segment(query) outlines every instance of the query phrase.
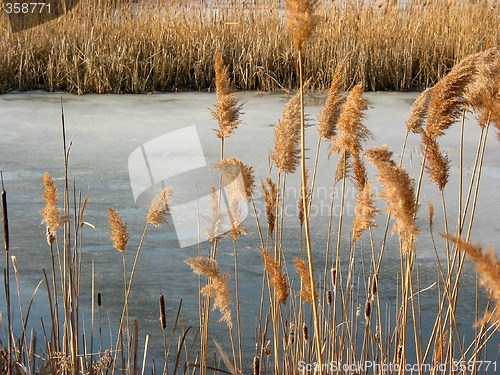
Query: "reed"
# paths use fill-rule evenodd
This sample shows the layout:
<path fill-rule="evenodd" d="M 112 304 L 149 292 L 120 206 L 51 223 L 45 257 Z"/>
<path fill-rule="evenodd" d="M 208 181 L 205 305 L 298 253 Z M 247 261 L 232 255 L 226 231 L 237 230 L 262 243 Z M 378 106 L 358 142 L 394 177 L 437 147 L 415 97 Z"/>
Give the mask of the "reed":
<path fill-rule="evenodd" d="M 83 93 L 149 93 L 157 91 L 201 90 L 213 87 L 214 78 L 213 57 L 218 49 L 231 70 L 231 79 L 238 89 L 272 91 L 298 87 L 293 37 L 286 33 L 282 4 L 274 0 L 216 2 L 155 1 L 151 2 L 81 0 L 71 12 L 42 26 L 16 33 L 11 33 L 6 13 L 1 11 L 0 50 L 0 91 L 39 89 Z M 348 55 L 343 82 L 344 89 L 360 82 L 366 90 L 407 90 L 432 86 L 449 71 L 451 67 L 468 55 L 499 44 L 500 5 L 494 1 L 469 2 L 464 0 L 442 1 L 408 0 L 403 7 L 392 1 L 368 1 L 364 7 L 357 1 L 318 1 L 316 37 L 304 46 L 305 75 L 312 78 L 311 89 L 328 89 L 334 73 L 328 67 L 338 65 Z"/>

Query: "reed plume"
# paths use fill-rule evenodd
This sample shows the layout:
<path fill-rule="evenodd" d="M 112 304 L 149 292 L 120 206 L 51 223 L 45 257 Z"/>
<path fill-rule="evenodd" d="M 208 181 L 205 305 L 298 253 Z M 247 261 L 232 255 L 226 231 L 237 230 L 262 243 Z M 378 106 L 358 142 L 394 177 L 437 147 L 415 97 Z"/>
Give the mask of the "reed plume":
<path fill-rule="evenodd" d="M 447 155 L 441 152 L 439 143 L 434 139 L 428 136 L 424 129 L 421 129 L 422 143 L 422 151 L 426 156 L 425 169 L 429 176 L 430 180 L 436 184 L 441 192 L 442 192 L 448 181 L 449 173 L 449 166 L 450 164 Z"/>
<path fill-rule="evenodd" d="M 330 140 L 336 133 L 337 122 L 341 113 L 341 108 L 344 101 L 342 94 L 342 90 L 344 82 L 346 61 L 345 58 L 337 67 L 331 83 L 325 105 L 318 117 L 318 133 L 320 138 L 324 140 Z"/>
<path fill-rule="evenodd" d="M 355 211 L 355 217 L 353 221 L 353 241 L 357 241 L 360 237 L 362 232 L 366 229 L 377 226 L 375 219 L 376 215 L 380 212 L 374 203 L 372 187 L 372 183 L 366 183 L 357 194 L 357 201 Z"/>
<path fill-rule="evenodd" d="M 220 207 L 219 199 L 216 193 L 214 186 L 212 184 L 211 191 L 211 216 L 204 219 L 208 221 L 209 225 L 205 230 L 207 241 L 214 242 L 219 240 L 225 233 L 223 229 L 223 222 L 226 216 L 227 215 L 221 212 Z"/>
<path fill-rule="evenodd" d="M 222 173 L 223 180 L 222 181 L 224 186 L 227 186 L 241 176 L 244 187 L 245 198 L 249 201 L 251 201 L 253 191 L 255 186 L 255 182 L 253 174 L 253 168 L 247 165 L 240 160 L 234 157 L 231 157 L 220 160 L 214 166 L 215 169 Z"/>
<path fill-rule="evenodd" d="M 281 268 L 278 262 L 274 260 L 272 255 L 265 249 L 261 247 L 261 252 L 263 257 L 265 270 L 269 276 L 269 282 L 272 287 L 273 285 L 275 298 L 282 304 L 286 304 L 287 299 L 289 294 L 288 287 L 285 274 L 283 273 Z"/>
<path fill-rule="evenodd" d="M 462 114 L 463 109 L 469 105 L 469 104 L 464 96 L 464 92 L 467 86 L 473 79 L 477 71 L 477 54 L 467 57 L 458 64 L 443 78 L 434 86 L 428 106 L 427 123 L 427 132 L 430 138 L 435 139 L 443 134 Z"/>
<path fill-rule="evenodd" d="M 40 213 L 43 218 L 42 224 L 46 224 L 47 228 L 47 237 L 49 241 L 50 236 L 55 236 L 56 228 L 62 225 L 64 221 L 64 217 L 61 211 L 57 206 L 58 201 L 57 188 L 55 185 L 54 181 L 50 176 L 48 172 L 45 172 L 42 180 L 44 187 L 43 197 L 46 203 L 45 207 Z"/>
<path fill-rule="evenodd" d="M 124 254 L 129 237 L 126 224 L 123 222 L 122 217 L 117 211 L 110 207 L 108 209 L 109 212 L 108 221 L 110 229 L 110 239 L 112 240 L 114 248 Z"/>
<path fill-rule="evenodd" d="M 229 307 L 230 303 L 230 293 L 228 284 L 229 278 L 229 274 L 227 273 L 221 274 L 216 260 L 211 258 L 196 257 L 187 259 L 185 261 L 193 270 L 193 272 L 199 275 L 204 275 L 211 281 L 201 289 L 201 294 L 210 298 L 214 297 L 214 301 L 212 310 L 218 309 L 222 315 L 218 322 L 225 322 L 230 329 L 232 328 L 232 324 L 231 311 Z"/>
<path fill-rule="evenodd" d="M 416 223 L 416 214 L 419 206 L 415 200 L 415 189 L 414 182 L 404 168 L 397 165 L 392 159 L 392 152 L 388 150 L 386 145 L 379 147 L 373 147 L 366 151 L 366 155 L 371 163 L 378 169 L 378 178 L 384 189 L 380 195 L 388 205 L 387 209 L 396 219 L 393 229 L 393 234 L 396 230 L 399 236 L 404 240 L 403 249 L 404 253 L 409 253 L 411 249 L 411 243 L 414 237 L 418 234 L 419 230 Z"/>
<path fill-rule="evenodd" d="M 278 189 L 275 183 L 269 178 L 266 179 L 267 185 L 270 187 L 266 188 L 264 180 L 261 177 L 261 184 L 264 195 L 265 203 L 266 207 L 266 211 L 268 226 L 268 234 L 271 235 L 275 229 L 276 223 L 276 208 L 278 203 L 277 199 L 278 195 Z"/>
<path fill-rule="evenodd" d="M 417 98 L 413 104 L 410 113 L 409 117 L 406 123 L 407 131 L 415 133 L 419 133 L 423 127 L 427 117 L 427 113 L 430 100 L 432 96 L 433 88 L 431 87 L 423 91 Z"/>
<path fill-rule="evenodd" d="M 152 200 L 147 216 L 147 224 L 151 224 L 157 226 L 166 223 L 166 217 L 170 210 L 170 202 L 172 194 L 172 188 L 169 187 L 164 189 Z"/>
<path fill-rule="evenodd" d="M 282 120 L 278 122 L 275 128 L 275 144 L 274 149 L 271 155 L 271 158 L 280 172 L 289 173 L 293 173 L 300 162 L 300 150 L 299 146 L 300 140 L 301 116 L 301 105 L 300 92 L 297 92 L 289 101 L 286 105 L 283 112 Z"/>
<path fill-rule="evenodd" d="M 318 18 L 314 13 L 316 7 L 318 2 L 317 0 L 286 0 L 285 4 L 286 12 L 286 16 L 289 28 L 292 33 L 295 46 L 298 51 L 302 50 L 304 44 L 312 35 L 315 27 L 318 22 Z"/>
<path fill-rule="evenodd" d="M 311 287 L 309 268 L 305 261 L 296 257 L 293 259 L 296 269 L 296 271 L 300 277 L 302 287 L 298 295 L 304 298 L 305 301 L 313 303 L 313 295 Z M 317 293 L 313 294 L 317 296 Z"/>
<path fill-rule="evenodd" d="M 241 113 L 241 105 L 238 105 L 238 100 L 236 94 L 233 92 L 228 73 L 228 69 L 224 64 L 222 56 L 220 52 L 216 51 L 214 58 L 215 64 L 215 79 L 217 102 L 211 111 L 213 118 L 217 120 L 220 128 L 215 129 L 218 138 L 224 139 L 231 135 L 240 123 L 239 117 Z"/>
<path fill-rule="evenodd" d="M 480 282 L 483 287 L 491 293 L 491 295 L 495 302 L 494 309 L 484 317 L 484 321 L 490 320 L 496 324 L 500 323 L 500 260 L 496 255 L 494 250 L 490 244 L 489 252 L 485 252 L 480 245 L 471 243 L 463 240 L 459 237 L 448 234 L 442 234 L 442 236 L 453 242 L 473 260 L 476 264 L 476 268 L 480 275 Z"/>

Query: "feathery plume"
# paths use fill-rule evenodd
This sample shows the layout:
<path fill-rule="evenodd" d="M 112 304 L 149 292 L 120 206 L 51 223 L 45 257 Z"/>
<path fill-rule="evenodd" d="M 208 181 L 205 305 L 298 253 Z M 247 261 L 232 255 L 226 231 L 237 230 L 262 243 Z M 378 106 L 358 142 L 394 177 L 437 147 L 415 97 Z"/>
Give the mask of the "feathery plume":
<path fill-rule="evenodd" d="M 271 155 L 271 158 L 280 172 L 289 173 L 293 173 L 300 162 L 300 148 L 299 150 L 300 134 L 301 120 L 300 113 L 301 109 L 300 96 L 300 92 L 297 92 L 289 101 L 286 105 L 283 112 L 282 120 L 278 122 L 275 128 L 275 144 L 274 149 Z"/>
<path fill-rule="evenodd" d="M 206 238 L 211 242 L 220 240 L 225 233 L 222 228 L 223 221 L 226 215 L 221 212 L 220 208 L 219 199 L 215 191 L 215 188 L 212 184 L 211 191 L 211 203 L 212 213 L 211 217 L 203 217 L 209 222 L 209 227 L 205 228 Z"/>
<path fill-rule="evenodd" d="M 47 228 L 47 236 L 55 236 L 56 228 L 62 225 L 64 221 L 64 219 L 60 209 L 57 206 L 58 201 L 57 190 L 54 181 L 50 176 L 48 172 L 45 172 L 42 180 L 44 187 L 43 197 L 46 203 L 45 207 L 40 213 L 43 218 L 42 224 L 46 224 Z"/>
<path fill-rule="evenodd" d="M 392 159 L 392 153 L 388 150 L 386 145 L 379 147 L 373 147 L 366 151 L 366 155 L 371 163 L 378 169 L 378 178 L 384 189 L 380 195 L 388 204 L 388 210 L 396 219 L 393 231 L 397 231 L 399 236 L 404 240 L 403 249 L 404 253 L 409 253 L 411 250 L 412 239 L 418 234 L 418 228 L 416 224 L 416 214 L 418 209 L 418 205 L 415 201 L 415 189 L 414 182 L 405 169 L 395 164 Z"/>
<path fill-rule="evenodd" d="M 271 236 L 276 226 L 276 216 L 275 218 L 276 208 L 278 203 L 277 199 L 278 189 L 275 183 L 269 178 L 266 179 L 267 185 L 268 183 L 269 188 L 266 188 L 264 180 L 261 177 L 261 185 L 263 190 L 266 208 L 266 212 L 268 225 L 268 232 Z"/>
<path fill-rule="evenodd" d="M 293 36 L 295 46 L 298 51 L 302 50 L 304 44 L 312 35 L 315 27 L 318 22 L 318 18 L 314 13 L 318 0 L 286 0 L 285 4 L 288 26 Z"/>
<path fill-rule="evenodd" d="M 468 104 L 463 94 L 466 87 L 472 80 L 477 70 L 477 55 L 473 55 L 464 59 L 451 70 L 450 73 L 443 78 L 434 86 L 428 106 L 427 123 L 427 134 L 433 139 L 443 135 L 445 130 L 452 126 L 455 121 L 460 117 L 465 106 Z"/>
<path fill-rule="evenodd" d="M 293 260 L 296 268 L 296 271 L 300 277 L 302 288 L 298 295 L 304 298 L 304 300 L 312 303 L 313 299 L 313 293 L 312 293 L 310 277 L 309 269 L 304 260 L 295 257 Z"/>
<path fill-rule="evenodd" d="M 433 88 L 426 88 L 417 98 L 413 104 L 410 113 L 409 117 L 406 123 L 407 130 L 414 133 L 418 133 L 422 129 L 425 122 L 427 116 L 427 112 L 429 104 L 432 94 Z"/>
<path fill-rule="evenodd" d="M 219 129 L 214 129 L 217 133 L 217 138 L 224 139 L 231 135 L 236 127 L 241 124 L 239 117 L 241 113 L 241 105 L 238 105 L 237 95 L 233 92 L 228 74 L 228 69 L 224 64 L 223 59 L 219 51 L 217 51 L 214 56 L 215 66 L 215 79 L 217 102 L 211 111 L 213 118 L 217 120 L 219 124 Z"/>
<path fill-rule="evenodd" d="M 448 156 L 440 152 L 440 146 L 438 142 L 427 135 L 424 129 L 421 130 L 422 142 L 422 151 L 426 156 L 426 160 L 425 169 L 429 176 L 430 180 L 436 184 L 441 192 L 442 192 L 448 181 L 449 173 L 449 161 Z"/>
<path fill-rule="evenodd" d="M 111 231 L 109 233 L 115 249 L 123 253 L 125 252 L 125 248 L 129 238 L 127 231 L 127 225 L 123 222 L 121 214 L 120 214 L 112 208 L 110 206 L 108 209 L 109 213 L 108 220 Z"/>
<path fill-rule="evenodd" d="M 147 224 L 151 224 L 157 226 L 166 223 L 166 216 L 170 211 L 170 203 L 172 192 L 171 187 L 163 189 L 152 201 L 147 215 Z"/>
<path fill-rule="evenodd" d="M 343 103 L 342 89 L 344 81 L 346 60 L 344 59 L 337 67 L 330 86 L 325 106 L 318 116 L 318 133 L 320 138 L 324 140 L 329 140 L 335 135 L 337 123 L 341 112 L 341 107 Z"/>
<path fill-rule="evenodd" d="M 215 169 L 222 173 L 223 179 L 223 185 L 228 186 L 231 182 L 235 180 L 241 176 L 244 186 L 245 198 L 249 201 L 251 201 L 252 195 L 255 185 L 255 181 L 253 175 L 253 168 L 247 165 L 240 160 L 234 157 L 230 157 L 221 160 L 217 162 L 214 166 Z"/>
<path fill-rule="evenodd" d="M 222 315 L 222 317 L 218 320 L 227 324 L 231 330 L 232 326 L 231 311 L 229 307 L 230 301 L 230 293 L 228 284 L 229 278 L 229 274 L 227 273 L 221 274 L 216 259 L 197 257 L 184 260 L 193 270 L 193 272 L 199 275 L 204 275 L 211 281 L 200 290 L 202 294 L 211 298 L 214 297 L 214 302 L 212 310 L 219 309 Z"/>
<path fill-rule="evenodd" d="M 261 247 L 261 252 L 263 257 L 265 270 L 269 276 L 269 282 L 274 289 L 275 298 L 283 304 L 285 304 L 289 294 L 288 291 L 288 287 L 285 276 L 278 262 L 275 261 L 270 253 L 265 249 Z"/>
<path fill-rule="evenodd" d="M 452 241 L 472 259 L 476 264 L 476 268 L 480 275 L 480 282 L 482 286 L 490 292 L 495 302 L 495 307 L 492 312 L 486 315 L 483 320 L 485 322 L 490 320 L 494 323 L 500 323 L 500 260 L 496 255 L 492 247 L 489 248 L 489 252 L 484 252 L 480 245 L 464 241 L 460 237 L 447 234 L 442 234 L 442 236 Z"/>
<path fill-rule="evenodd" d="M 379 213 L 379 209 L 375 206 L 373 196 L 372 187 L 372 183 L 366 183 L 363 187 L 357 194 L 357 202 L 355 210 L 355 217 L 353 221 L 353 242 L 357 241 L 360 237 L 362 232 L 366 229 L 377 226 L 375 219 L 376 215 Z"/>

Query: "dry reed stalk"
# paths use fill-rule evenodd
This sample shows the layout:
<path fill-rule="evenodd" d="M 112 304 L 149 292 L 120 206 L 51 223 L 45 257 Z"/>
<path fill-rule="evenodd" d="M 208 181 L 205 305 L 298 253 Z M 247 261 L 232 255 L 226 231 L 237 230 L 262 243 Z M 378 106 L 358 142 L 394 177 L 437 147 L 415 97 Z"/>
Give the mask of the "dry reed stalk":
<path fill-rule="evenodd" d="M 293 260 L 298 274 L 300 276 L 301 284 L 301 291 L 297 294 L 305 299 L 303 300 L 312 303 L 313 301 L 313 295 L 311 287 L 310 278 L 310 274 L 309 269 L 305 261 L 301 259 L 295 257 Z M 315 296 L 318 294 L 315 292 Z"/>
<path fill-rule="evenodd" d="M 48 172 L 45 172 L 42 180 L 44 185 L 43 199 L 47 202 L 44 208 L 40 213 L 43 218 L 42 224 L 46 224 L 47 228 L 47 238 L 50 245 L 56 232 L 57 227 L 61 226 L 64 222 L 64 216 L 61 211 L 57 206 L 58 201 L 57 188 L 55 185 L 54 181 L 50 176 Z"/>
<path fill-rule="evenodd" d="M 223 140 L 232 134 L 233 132 L 241 122 L 238 117 L 241 113 L 241 105 L 238 105 L 237 97 L 232 89 L 228 74 L 228 69 L 225 65 L 220 51 L 216 51 L 214 58 L 215 64 L 215 79 L 217 102 L 211 112 L 212 116 L 218 121 L 219 127 L 218 129 L 214 129 L 217 133 L 217 137 Z"/>
<path fill-rule="evenodd" d="M 269 187 L 270 188 L 266 188 L 264 180 L 261 177 L 261 182 L 262 188 L 264 195 L 266 208 L 266 212 L 268 225 L 268 234 L 271 236 L 274 231 L 276 224 L 276 215 L 275 215 L 278 202 L 277 200 L 278 194 L 278 189 L 277 187 L 270 178 L 267 178 L 266 181 Z"/>
<path fill-rule="evenodd" d="M 476 268 L 480 275 L 480 282 L 483 287 L 490 292 L 491 295 L 495 302 L 494 308 L 481 319 L 478 324 L 489 322 L 493 324 L 500 324 L 500 260 L 496 255 L 491 245 L 490 244 L 489 252 L 485 252 L 480 245 L 471 243 L 463 240 L 459 237 L 448 234 L 442 234 L 442 236 L 456 244 L 460 250 L 464 251 L 476 264 Z"/>
<path fill-rule="evenodd" d="M 278 122 L 275 128 L 275 144 L 274 149 L 271 155 L 271 159 L 275 164 L 279 172 L 289 173 L 293 173 L 300 163 L 300 151 L 299 147 L 301 122 L 301 105 L 300 92 L 297 92 L 289 101 L 286 105 L 283 112 L 282 120 Z"/>
<path fill-rule="evenodd" d="M 324 140 L 330 140 L 336 133 L 337 122 L 338 122 L 341 112 L 341 108 L 344 101 L 342 94 L 346 64 L 345 58 L 337 67 L 332 80 L 328 93 L 325 105 L 318 117 L 318 133 L 320 138 Z"/>
<path fill-rule="evenodd" d="M 374 203 L 372 187 L 372 183 L 367 183 L 360 189 L 357 195 L 356 199 L 357 201 L 355 211 L 355 216 L 353 222 L 353 241 L 357 241 L 360 237 L 362 232 L 366 229 L 377 226 L 375 218 L 380 211 L 375 205 Z"/>
<path fill-rule="evenodd" d="M 305 194 L 305 198 L 303 196 L 304 192 L 301 188 L 300 196 L 298 202 L 299 215 L 299 220 L 301 227 L 304 225 L 304 203 L 303 205 L 304 198 L 306 201 L 306 205 L 308 208 L 311 202 L 311 191 L 308 185 L 309 175 L 309 171 L 306 167 L 305 180 L 306 189 Z"/>
<path fill-rule="evenodd" d="M 192 271 L 199 275 L 205 275 L 211 281 L 201 289 L 201 293 L 209 298 L 214 297 L 214 302 L 212 310 L 219 309 L 222 315 L 223 316 L 218 321 L 226 323 L 230 330 L 232 327 L 231 311 L 229 307 L 230 301 L 230 293 L 228 284 L 229 278 L 229 274 L 227 273 L 221 274 L 216 259 L 199 257 L 186 259 L 185 262 L 194 270 Z"/>
<path fill-rule="evenodd" d="M 222 173 L 223 179 L 222 181 L 224 186 L 226 186 L 241 176 L 243 182 L 244 188 L 245 198 L 250 202 L 252 198 L 252 194 L 255 186 L 255 181 L 253 175 L 253 168 L 247 165 L 240 160 L 234 157 L 230 157 L 221 160 L 217 162 L 214 166 L 215 169 Z"/>
<path fill-rule="evenodd" d="M 422 128 L 421 132 L 422 140 L 422 151 L 425 155 L 425 169 L 427 172 L 431 181 L 437 185 L 440 191 L 442 192 L 448 181 L 450 164 L 447 155 L 442 153 L 438 142 L 427 135 L 426 131 Z"/>
<path fill-rule="evenodd" d="M 415 189 L 414 182 L 405 169 L 397 165 L 391 158 L 393 153 L 384 146 L 378 148 L 373 147 L 366 151 L 366 155 L 371 163 L 378 169 L 378 178 L 384 189 L 380 196 L 388 203 L 388 212 L 396 218 L 396 223 L 394 224 L 393 231 L 397 231 L 400 237 L 404 240 L 403 251 L 407 253 L 411 250 L 411 242 L 419 232 L 416 222 L 416 214 L 419 206 L 415 200 Z"/>
<path fill-rule="evenodd" d="M 281 267 L 278 262 L 276 262 L 271 254 L 265 249 L 261 247 L 261 252 L 263 257 L 265 270 L 269 276 L 269 281 L 270 285 L 274 288 L 274 293 L 276 300 L 285 305 L 289 294 L 288 287 L 285 274 L 282 271 Z"/>
<path fill-rule="evenodd" d="M 110 207 L 108 209 L 109 214 L 108 221 L 111 231 L 109 232 L 114 248 L 124 254 L 127 243 L 129 239 L 129 235 L 127 232 L 127 225 L 123 222 L 122 217 L 117 211 Z"/>
<path fill-rule="evenodd" d="M 426 88 L 417 98 L 413 104 L 410 113 L 409 117 L 406 123 L 407 128 L 408 132 L 419 133 L 423 126 L 426 120 L 429 103 L 431 99 L 433 88 Z"/>
<path fill-rule="evenodd" d="M 158 226 L 166 222 L 166 217 L 170 210 L 170 202 L 172 194 L 172 188 L 169 187 L 162 190 L 152 201 L 149 209 L 147 215 L 147 224 Z"/>

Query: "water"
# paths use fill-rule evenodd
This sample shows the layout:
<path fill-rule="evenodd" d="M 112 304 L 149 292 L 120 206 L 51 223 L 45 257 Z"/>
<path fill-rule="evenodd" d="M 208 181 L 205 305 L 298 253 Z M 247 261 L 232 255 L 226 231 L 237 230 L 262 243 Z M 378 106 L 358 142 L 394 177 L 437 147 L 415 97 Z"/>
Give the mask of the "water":
<path fill-rule="evenodd" d="M 217 126 L 208 109 L 217 101 L 215 95 L 208 93 L 182 93 L 132 96 L 97 95 L 77 96 L 55 93 L 30 92 L 0 95 L 0 168 L 3 172 L 8 197 L 12 255 L 16 256 L 20 272 L 21 296 L 25 310 L 34 288 L 43 277 L 42 268 L 50 270 L 50 255 L 39 213 L 43 206 L 41 177 L 48 170 L 62 189 L 63 153 L 61 141 L 61 98 L 64 104 L 67 139 L 71 142 L 69 175 L 83 196 L 88 195 L 89 201 L 84 220 L 92 225 L 83 228 L 82 301 L 86 329 L 90 326 L 91 276 L 94 262 L 96 290 L 102 294 L 103 346 L 109 345 L 108 318 L 115 333 L 123 299 L 123 275 L 121 254 L 114 250 L 108 238 L 107 209 L 109 205 L 122 213 L 131 237 L 126 252 L 129 270 L 144 227 L 149 197 L 135 202 L 129 175 L 129 155 L 143 144 L 173 131 L 195 126 L 198 139 L 187 139 L 176 146 L 188 149 L 198 141 L 207 165 L 169 178 L 163 183 L 174 186 L 173 205 L 182 204 L 209 193 L 211 184 L 218 182 L 218 175 L 209 168 L 220 156 L 220 144 L 212 129 Z M 197 255 L 198 246 L 180 247 L 176 230 L 170 217 L 168 225 L 149 230 L 140 256 L 130 300 L 130 318 L 138 320 L 141 346 L 147 333 L 150 337 L 148 365 L 154 357 L 159 364 L 162 358 L 162 335 L 159 325 L 158 297 L 163 292 L 167 305 L 167 325 L 173 325 L 180 299 L 182 303 L 181 319 L 184 329 L 192 325 L 187 344 L 196 340 L 194 335 L 198 327 L 197 279 L 184 260 Z M 244 122 L 225 143 L 225 155 L 237 157 L 255 168 L 255 176 L 268 176 L 268 154 L 274 143 L 274 127 L 288 98 L 283 95 L 263 95 L 242 92 Z M 262 266 L 255 220 L 251 211 L 244 224 L 252 234 L 241 239 L 237 245 L 240 270 L 240 303 L 246 364 L 250 364 L 254 354 L 256 317 L 261 290 Z M 369 104 L 366 123 L 376 138 L 370 145 L 386 143 L 399 159 L 407 115 L 417 93 L 366 93 Z M 500 145 L 492 134 L 489 140 L 483 171 L 472 240 L 485 245 L 489 242 L 499 244 L 500 226 L 497 211 L 500 155 L 496 150 Z M 316 267 L 322 269 L 328 222 L 329 196 L 340 189 L 330 186 L 337 159 L 328 160 L 325 145 L 319 160 L 319 173 L 311 216 L 313 249 L 317 252 Z M 440 196 L 436 187 L 427 185 L 427 181 L 422 193 L 422 207 L 419 221 L 422 231 L 417 244 L 418 267 L 422 288 L 433 285 L 436 274 L 436 261 L 427 228 L 427 205 L 430 200 L 436 207 L 435 222 L 440 223 Z M 300 254 L 297 220 L 298 175 L 288 177 L 284 249 L 288 260 Z M 381 299 L 394 307 L 394 294 L 399 266 L 396 239 L 391 237 L 380 278 Z M 469 306 L 475 305 L 475 274 L 468 262 L 462 284 L 463 302 L 458 306 L 459 326 L 469 338 L 475 313 Z M 455 198 L 458 172 L 458 125 L 442 139 L 442 146 L 452 161 L 448 193 Z M 40 318 L 48 321 L 46 290 L 42 287 L 37 295 L 31 315 L 32 326 L 40 330 Z M 410 134 L 404 163 L 412 174 L 419 175 L 418 137 Z M 233 273 L 233 244 L 227 239 L 220 244 L 218 254 L 221 270 Z M 471 159 L 475 152 L 479 131 L 469 114 L 465 148 L 466 158 Z M 436 290 L 435 286 L 422 294 L 423 320 L 434 315 Z M 214 311 L 212 335 L 227 348 L 228 340 L 227 330 L 223 324 L 215 323 L 220 314 Z M 320 93 L 308 97 L 308 113 L 313 125 L 324 99 Z M 354 191 L 348 184 L 345 228 L 350 228 L 354 209 Z M 317 140 L 315 126 L 310 126 L 307 133 L 311 169 Z M 186 155 L 164 150 L 174 169 L 186 161 Z M 255 193 L 257 212 L 266 212 L 260 188 Z M 498 359 L 498 334 L 489 347 L 491 360 Z M 456 202 L 450 198 L 448 208 L 450 216 L 456 215 Z M 381 230 L 374 230 L 374 243 L 381 243 Z M 368 247 L 356 257 L 369 260 Z M 207 254 L 209 243 L 201 242 L 202 254 Z M 480 304 L 484 305 L 486 292 L 480 290 Z M 471 172 L 471 161 L 465 167 L 467 177 Z M 431 329 L 424 322 L 424 336 Z M 385 218 L 380 216 L 378 223 L 383 227 Z M 348 248 L 348 234 L 342 244 Z M 437 223 L 436 234 L 443 229 Z"/>

